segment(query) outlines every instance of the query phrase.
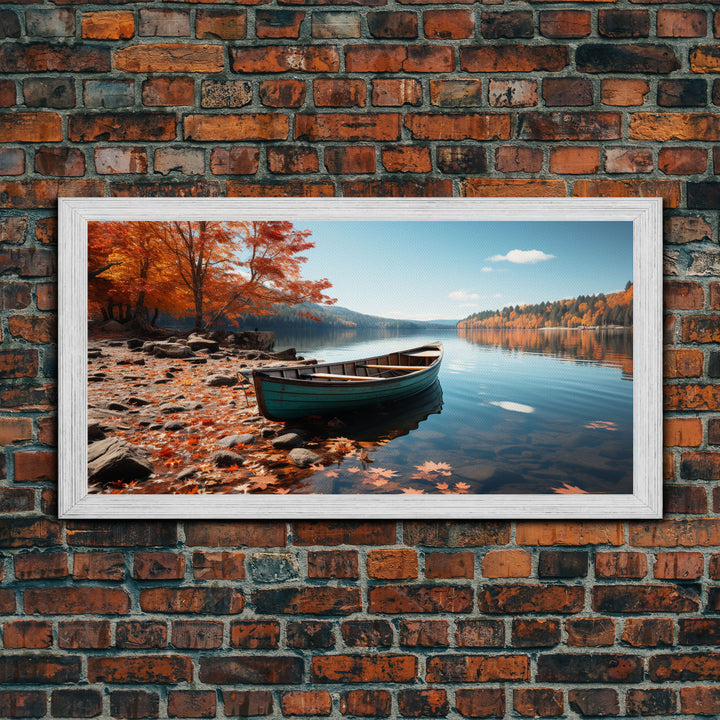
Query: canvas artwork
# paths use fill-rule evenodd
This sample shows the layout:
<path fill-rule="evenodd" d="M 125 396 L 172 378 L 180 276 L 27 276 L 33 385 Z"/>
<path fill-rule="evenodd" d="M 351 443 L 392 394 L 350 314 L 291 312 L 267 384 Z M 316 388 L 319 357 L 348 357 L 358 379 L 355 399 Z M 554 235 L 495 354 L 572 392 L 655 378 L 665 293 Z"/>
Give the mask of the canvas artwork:
<path fill-rule="evenodd" d="M 294 216 L 279 209 L 276 217 L 243 216 L 241 209 L 228 218 L 90 219 L 87 223 L 87 496 L 222 496 L 271 500 L 279 496 L 330 498 L 349 496 L 391 504 L 412 495 L 476 503 L 495 496 L 527 502 L 572 496 L 633 497 L 637 469 L 635 295 L 637 265 L 634 222 L 626 219 L 516 219 L 373 217 Z"/>

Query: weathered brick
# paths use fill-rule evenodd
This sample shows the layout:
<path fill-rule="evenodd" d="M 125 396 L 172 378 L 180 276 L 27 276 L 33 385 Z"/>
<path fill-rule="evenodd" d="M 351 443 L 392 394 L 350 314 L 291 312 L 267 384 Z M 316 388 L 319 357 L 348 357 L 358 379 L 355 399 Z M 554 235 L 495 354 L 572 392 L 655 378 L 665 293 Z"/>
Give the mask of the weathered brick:
<path fill-rule="evenodd" d="M 361 17 L 359 13 L 355 12 L 321 12 L 320 11 L 312 13 L 312 37 L 325 39 L 330 38 L 359 38 L 361 35 Z"/>
<path fill-rule="evenodd" d="M 142 103 L 146 106 L 157 106 L 161 107 L 172 106 L 192 105 L 194 101 L 194 80 L 190 77 L 166 77 L 161 76 L 145 79 L 142 84 Z"/>
<path fill-rule="evenodd" d="M 496 149 L 495 156 L 495 166 L 497 170 L 504 173 L 511 172 L 527 172 L 536 173 L 541 169 L 543 161 L 543 153 L 541 149 L 521 146 L 513 146 L 506 145 Z"/>
<path fill-rule="evenodd" d="M 65 45 L 61 44 L 39 43 L 22 44 L 18 43 L 4 43 L 0 48 L 0 72 L 14 73 L 23 72 L 61 72 L 65 73 L 84 72 L 93 72 L 106 73 L 111 70 L 111 57 L 108 49 L 81 44 Z"/>
<path fill-rule="evenodd" d="M 160 8 L 142 8 L 139 10 L 138 33 L 139 37 L 190 37 L 190 13 L 184 10 Z"/>
<path fill-rule="evenodd" d="M 32 297 L 31 294 L 31 288 L 28 283 L 20 282 L 4 282 L 0 284 L 0 309 L 5 310 L 17 310 L 24 309 L 30 305 Z"/>
<path fill-rule="evenodd" d="M 482 81 L 478 79 L 431 79 L 429 84 L 430 90 L 430 102 L 434 105 L 442 107 L 469 107 L 481 105 L 483 101 L 482 94 Z M 421 93 L 418 88 L 418 99 Z"/>
<path fill-rule="evenodd" d="M 245 10 L 235 9 L 198 9 L 195 26 L 197 39 L 216 39 L 229 40 L 245 38 L 247 33 L 247 14 Z"/>
<path fill-rule="evenodd" d="M 518 688 L 513 690 L 513 710 L 521 716 L 532 717 L 555 717 L 562 716 L 564 712 L 564 700 L 562 691 L 548 688 Z"/>
<path fill-rule="evenodd" d="M 494 717 L 500 718 L 505 717 L 505 692 L 503 688 L 483 688 L 471 689 L 458 689 L 455 694 L 457 711 L 465 717 L 477 718 Z"/>
<path fill-rule="evenodd" d="M 245 554 L 241 552 L 225 551 L 218 552 L 193 552 L 193 574 L 196 579 L 245 579 L 245 573 L 244 563 Z"/>
<path fill-rule="evenodd" d="M 174 545 L 177 541 L 177 523 L 169 522 L 160 522 L 150 523 L 138 521 L 126 521 L 122 523 L 111 523 L 95 521 L 72 521 L 67 524 L 67 540 L 69 545 L 88 547 L 108 547 L 112 548 L 140 546 L 142 547 Z"/>
<path fill-rule="evenodd" d="M 463 175 L 485 173 L 487 169 L 487 158 L 484 148 L 473 145 L 458 145 L 454 146 L 440 146 L 437 148 L 436 155 L 438 167 L 442 172 L 452 174 L 461 174 Z"/>
<path fill-rule="evenodd" d="M 69 9 L 60 8 L 56 9 L 28 9 L 25 14 L 26 31 L 29 36 L 54 38 L 55 37 L 68 37 L 74 35 L 75 29 L 75 11 Z"/>
<path fill-rule="evenodd" d="M 390 716 L 392 702 L 390 692 L 386 690 L 353 690 L 342 693 L 340 700 L 340 709 L 343 714 L 365 717 L 386 717 Z"/>
<path fill-rule="evenodd" d="M 612 38 L 632 38 L 649 37 L 649 14 L 647 10 L 632 10 L 600 9 L 598 15 L 598 29 L 601 36 Z"/>
<path fill-rule="evenodd" d="M 35 501 L 35 492 L 30 488 L 2 488 L 0 491 L 0 512 L 6 514 L 27 512 L 34 509 Z"/>
<path fill-rule="evenodd" d="M 345 48 L 345 59 L 346 71 L 362 73 L 415 72 L 423 73 L 442 72 L 451 72 L 454 68 L 454 56 L 450 47 L 442 46 L 407 45 L 352 45 Z"/>
<path fill-rule="evenodd" d="M 11 38 L 19 38 L 21 35 L 21 30 L 20 21 L 17 13 L 10 9 L 4 9 L 0 11 L 0 37 L 4 39 Z"/>
<path fill-rule="evenodd" d="M 663 107 L 704 107 L 707 103 L 707 82 L 703 79 L 674 79 L 672 80 L 661 80 L 658 84 L 657 103 Z"/>
<path fill-rule="evenodd" d="M 176 119 L 174 115 L 162 113 L 81 113 L 70 117 L 68 128 L 68 138 L 74 142 L 90 142 L 98 140 L 115 142 L 143 140 L 174 140 L 176 136 Z"/>
<path fill-rule="evenodd" d="M 584 604 L 585 592 L 583 587 L 576 586 L 518 584 L 484 585 L 479 589 L 478 606 L 481 612 L 497 614 L 542 613 L 574 613 L 579 611 Z"/>
<path fill-rule="evenodd" d="M 423 11 L 423 28 L 425 37 L 432 39 L 461 39 L 473 37 L 475 22 L 473 11 L 464 10 L 429 10 Z"/>
<path fill-rule="evenodd" d="M 702 441 L 703 434 L 701 421 L 697 418 L 666 418 L 664 421 L 664 444 L 667 446 L 699 446 Z"/>
<path fill-rule="evenodd" d="M 156 149 L 154 159 L 154 172 L 166 175 L 174 172 L 178 172 L 187 175 L 200 175 L 204 173 L 205 169 L 205 155 L 203 150 L 190 148 L 178 148 L 165 147 Z"/>
<path fill-rule="evenodd" d="M 171 643 L 174 647 L 181 649 L 217 649 L 223 644 L 223 624 L 218 621 L 187 621 L 177 620 L 172 622 Z"/>
<path fill-rule="evenodd" d="M 116 643 L 117 647 L 126 649 L 149 648 L 163 648 L 167 646 L 167 627 L 165 623 L 153 621 L 133 621 L 118 621 L 116 628 Z"/>
<path fill-rule="evenodd" d="M 593 174 L 597 172 L 600 166 L 600 155 L 598 147 L 574 147 L 558 147 L 550 149 L 550 161 L 549 166 L 551 172 L 559 174 Z"/>
<path fill-rule="evenodd" d="M 622 585 L 598 586 L 592 589 L 592 605 L 594 610 L 598 612 L 616 613 L 649 612 L 697 612 L 699 605 L 697 593 L 692 587 L 661 585 L 644 585 L 640 586 Z"/>
<path fill-rule="evenodd" d="M 424 521 L 406 521 L 403 525 L 403 540 L 406 545 L 417 545 L 435 547 L 473 547 L 489 545 L 504 545 L 510 542 L 510 525 L 504 522 L 442 521 Z"/>
<path fill-rule="evenodd" d="M 280 699 L 283 715 L 302 716 L 326 716 L 331 714 L 332 710 L 332 698 L 329 692 L 325 691 L 290 691 L 281 693 Z"/>
<path fill-rule="evenodd" d="M 334 174 L 361 174 L 374 172 L 376 167 L 375 148 L 371 146 L 348 145 L 342 146 L 326 147 L 324 154 L 324 163 L 328 172 Z M 313 553 L 319 556 L 321 553 Z M 310 562 L 310 555 L 308 561 Z"/>
<path fill-rule="evenodd" d="M 6 649 L 31 648 L 47 648 L 51 647 L 53 640 L 52 625 L 47 621 L 23 620 L 15 620 L 4 623 L 2 632 L 3 638 L 3 644 Z"/>
<path fill-rule="evenodd" d="M 571 709 L 583 716 L 596 716 L 601 717 L 619 715 L 620 711 L 618 694 L 616 690 L 609 688 L 599 688 L 597 689 L 573 689 L 568 692 L 568 703 Z"/>
<path fill-rule="evenodd" d="M 146 718 L 155 718 L 159 717 L 159 695 L 154 692 L 149 692 L 141 690 L 128 691 L 118 690 L 114 690 L 110 692 L 110 707 L 111 715 L 115 718 L 138 720 Z"/>
<path fill-rule="evenodd" d="M 53 691 L 51 697 L 51 714 L 56 717 L 80 717 L 89 718 L 96 717 L 102 714 L 103 706 L 102 692 L 94 689 L 73 688 L 75 689 L 58 689 Z"/>
<path fill-rule="evenodd" d="M 469 612 L 472 607 L 472 589 L 467 587 L 443 586 L 434 586 L 395 585 L 391 586 L 372 587 L 368 591 L 368 606 L 371 613 L 409 613 Z"/>
<path fill-rule="evenodd" d="M 601 95 L 602 103 L 606 105 L 627 107 L 634 106 L 638 106 L 643 104 L 650 90 L 650 85 L 646 80 L 632 79 L 601 79 Z"/>
<path fill-rule="evenodd" d="M 252 598 L 257 614 L 298 614 L 347 615 L 361 610 L 360 592 L 357 588 L 317 587 L 288 587 L 284 588 L 261 589 L 253 591 Z"/>
<path fill-rule="evenodd" d="M 289 123 L 287 116 L 276 114 L 264 114 L 227 115 L 186 115 L 183 121 L 185 138 L 189 140 L 204 141 L 242 141 L 273 140 L 286 139 L 288 135 Z"/>
<path fill-rule="evenodd" d="M 73 557 L 73 578 L 77 580 L 125 580 L 125 560 L 122 553 L 112 552 L 88 552 L 86 553 L 75 553 Z"/>
<path fill-rule="evenodd" d="M 638 683 L 643 677 L 643 659 L 634 655 L 624 654 L 596 653 L 558 653 L 541 655 L 538 658 L 537 681 L 542 682 L 581 683 Z"/>
<path fill-rule="evenodd" d="M 559 621 L 554 619 L 514 619 L 512 622 L 512 646 L 519 648 L 548 647 L 552 647 L 559 644 L 561 636 L 561 626 Z"/>
<path fill-rule="evenodd" d="M 543 82 L 542 96 L 547 107 L 560 106 L 571 106 L 576 107 L 593 105 L 593 90 L 592 83 L 584 78 L 546 78 Z"/>
<path fill-rule="evenodd" d="M 660 647 L 673 645 L 673 623 L 671 619 L 657 618 L 645 618 L 641 619 L 631 618 L 626 621 L 621 641 L 633 647 Z"/>
<path fill-rule="evenodd" d="M 567 193 L 567 187 L 564 180 L 545 180 L 512 178 L 499 179 L 472 178 L 461 182 L 461 194 L 465 197 L 565 197 Z"/>
<path fill-rule="evenodd" d="M 588 570 L 588 553 L 580 551 L 570 551 L 566 552 L 554 551 L 542 551 L 539 556 L 538 569 L 538 577 L 542 578 L 549 577 L 563 578 L 586 577 Z"/>
<path fill-rule="evenodd" d="M 223 48 L 219 45 L 169 44 L 160 44 L 128 45 L 114 51 L 113 58 L 115 68 L 122 71 L 139 73 L 148 72 L 191 72 L 206 73 L 221 72 L 224 68 Z"/>
<path fill-rule="evenodd" d="M 343 622 L 341 626 L 341 634 L 346 645 L 350 647 L 388 647 L 392 645 L 393 641 L 393 629 L 389 622 L 385 620 L 355 620 Z"/>
<path fill-rule="evenodd" d="M 393 107 L 399 107 L 406 104 L 413 105 L 420 105 L 422 98 L 422 86 L 418 80 L 408 78 L 404 79 L 394 78 L 372 78 L 372 92 L 371 101 L 374 106 Z"/>
<path fill-rule="evenodd" d="M 710 241 L 711 229 L 709 224 L 705 218 L 697 216 L 689 216 L 687 217 L 672 217 L 667 219 L 664 224 L 664 235 L 666 242 L 681 244 L 698 241 Z"/>
<path fill-rule="evenodd" d="M 19 148 L 2 148 L 0 151 L 0 175 L 6 175 L 11 176 L 22 175 L 25 171 L 25 153 L 23 149 Z"/>
<path fill-rule="evenodd" d="M 708 509 L 707 496 L 705 488 L 696 486 L 669 485 L 664 487 L 663 500 L 664 507 L 666 513 L 691 514 L 696 514 L 701 515 L 706 514 Z"/>
<path fill-rule="evenodd" d="M 83 83 L 83 98 L 85 107 L 92 108 L 114 108 L 131 107 L 134 103 L 134 85 L 132 81 L 120 81 L 88 80 Z"/>
<path fill-rule="evenodd" d="M 533 38 L 534 30 L 533 15 L 531 11 L 520 11 L 500 12 L 482 11 L 481 16 L 481 34 L 488 39 L 511 38 Z"/>
<path fill-rule="evenodd" d="M 224 685 L 225 684 L 295 684 L 301 682 L 303 677 L 303 662 L 301 658 L 289 656 L 253 656 L 238 655 L 234 656 L 204 656 L 199 659 L 199 677 L 201 682 Z M 325 658 L 314 658 L 314 660 L 327 659 L 327 655 Z"/>
<path fill-rule="evenodd" d="M 490 550 L 482 559 L 482 575 L 485 577 L 526 577 L 530 575 L 532 563 L 532 557 L 527 551 L 519 549 L 512 550 Z"/>
<path fill-rule="evenodd" d="M 534 46 L 514 44 L 502 45 L 495 45 L 489 44 L 482 46 L 466 46 L 460 48 L 460 63 L 461 69 L 467 72 L 508 72 L 559 71 L 566 67 L 569 61 L 567 48 L 560 45 L 540 45 Z"/>
<path fill-rule="evenodd" d="M 193 664 L 191 658 L 178 655 L 119 655 L 115 656 L 98 656 L 88 657 L 88 682 L 123 683 L 174 683 L 192 680 L 192 674 Z"/>
<path fill-rule="evenodd" d="M 82 177 L 85 173 L 85 157 L 81 150 L 74 148 L 52 148 L 46 147 L 37 149 L 35 156 L 35 171 L 41 175 L 58 177 L 69 176 Z"/>
<path fill-rule="evenodd" d="M 17 451 L 14 455 L 14 464 L 15 468 L 14 479 L 17 482 L 35 482 L 56 481 L 57 477 L 57 452 L 25 452 Z M 0 363 L 0 371 L 2 366 Z"/>
<path fill-rule="evenodd" d="M 280 623 L 272 621 L 271 622 L 234 622 L 231 626 L 230 633 L 230 643 L 232 647 L 238 647 L 250 649 L 264 648 L 277 648 L 280 634 Z"/>
<path fill-rule="evenodd" d="M 565 621 L 565 627 L 567 634 L 567 645 L 581 647 L 614 645 L 615 639 L 615 621 L 610 618 L 572 618 Z"/>
<path fill-rule="evenodd" d="M 23 592 L 25 611 L 29 614 L 46 614 L 59 615 L 92 613 L 102 615 L 123 615 L 128 613 L 130 609 L 130 597 L 124 589 L 118 588 L 77 587 L 36 588 L 27 589 Z"/>
<path fill-rule="evenodd" d="M 448 654 L 439 656 L 430 656 L 427 660 L 426 682 L 451 683 L 462 682 L 481 683 L 497 681 L 528 680 L 530 676 L 530 662 L 527 656 L 518 654 L 504 655 L 473 655 Z"/>
<path fill-rule="evenodd" d="M 372 37 L 387 39 L 400 38 L 413 39 L 418 37 L 418 22 L 416 13 L 408 11 L 397 11 L 393 12 L 377 11 L 369 11 L 366 17 L 369 32 Z"/>
<path fill-rule="evenodd" d="M 110 623 L 106 620 L 80 620 L 76 621 L 66 621 L 58 623 L 58 644 L 59 648 L 76 649 L 104 649 L 110 647 Z"/>
<path fill-rule="evenodd" d="M 251 175 L 257 172 L 259 165 L 259 150 L 257 147 L 243 146 L 234 146 L 229 148 L 217 148 L 212 151 L 210 159 L 210 169 L 213 174 L 222 175 L 235 175 L 246 174 Z"/>
<path fill-rule="evenodd" d="M 603 150 L 604 160 L 604 168 L 607 173 L 629 173 L 634 174 L 651 172 L 654 166 L 653 155 L 651 150 L 642 148 L 622 147 L 610 147 Z"/>
<path fill-rule="evenodd" d="M 624 540 L 623 528 L 621 523 L 612 523 L 589 521 L 544 521 L 540 522 L 528 521 L 517 524 L 516 535 L 518 544 L 525 545 L 583 545 L 604 544 L 621 545 Z"/>
<path fill-rule="evenodd" d="M 81 20 L 81 29 L 82 37 L 86 39 L 103 40 L 124 40 L 132 38 L 135 32 L 135 18 L 132 12 L 125 10 L 107 10 L 105 11 L 83 12 Z"/>
<path fill-rule="evenodd" d="M 234 72 L 245 73 L 260 73 L 305 72 L 338 72 L 340 65 L 340 57 L 336 47 L 319 45 L 313 46 L 291 46 L 277 45 L 257 46 L 230 49 L 230 58 L 231 68 Z"/>
<path fill-rule="evenodd" d="M 4 684 L 27 684 L 51 684 L 76 683 L 80 681 L 81 659 L 77 656 L 55 656 L 43 654 L 26 654 L 20 655 L 4 654 L 0 659 L 0 682 Z"/>
<path fill-rule="evenodd" d="M 305 19 L 306 13 L 302 11 L 278 10 L 257 10 L 255 14 L 255 27 L 257 37 L 265 39 L 270 38 L 298 38 L 303 20 Z"/>
<path fill-rule="evenodd" d="M 306 92 L 306 85 L 304 81 L 291 79 L 283 80 L 264 80 L 259 83 L 259 97 L 262 104 L 268 107 L 298 107 L 302 105 L 304 101 Z"/>
<path fill-rule="evenodd" d="M 591 13 L 584 10 L 542 10 L 539 14 L 539 28 L 542 35 L 549 38 L 558 39 L 587 37 L 591 31 Z"/>
<path fill-rule="evenodd" d="M 674 140 L 703 140 L 715 137 L 720 130 L 720 117 L 711 114 L 679 112 L 667 113 L 649 113 L 639 112 L 631 115 L 628 132 L 630 139 L 643 140 L 669 141 Z"/>
<path fill-rule="evenodd" d="M 704 37 L 707 32 L 707 14 L 703 9 L 691 10 L 683 10 L 664 8 L 659 8 L 657 15 L 657 37 Z"/>
<path fill-rule="evenodd" d="M 0 142 L 54 142 L 62 140 L 61 120 L 59 114 L 50 112 L 42 113 L 0 113 Z"/>
<path fill-rule="evenodd" d="M 578 47 L 576 54 L 576 67 L 579 72 L 596 73 L 611 73 L 615 72 L 630 73 L 655 73 L 664 74 L 676 70 L 680 67 L 680 63 L 671 46 L 659 44 L 655 45 L 632 45 L 588 43 Z"/>
<path fill-rule="evenodd" d="M 629 714 L 636 715 L 663 715 L 671 713 L 675 711 L 677 704 L 677 691 L 670 688 L 652 688 L 640 690 L 628 690 L 626 697 L 626 706 Z"/>
<path fill-rule="evenodd" d="M 710 73 L 717 72 L 720 65 L 720 54 L 716 45 L 700 45 L 691 50 L 690 55 L 690 67 L 693 72 Z"/>
<path fill-rule="evenodd" d="M 314 656 L 311 661 L 311 681 L 322 683 L 335 683 L 339 682 L 348 683 L 360 682 L 371 683 L 381 683 L 394 682 L 401 683 L 414 682 L 417 678 L 417 658 L 413 656 L 392 654 L 370 655 L 328 655 Z"/>
<path fill-rule="evenodd" d="M 223 80 L 203 80 L 201 84 L 201 107 L 208 108 L 239 107 L 249 104 L 252 100 L 252 87 L 250 83 L 246 81 L 236 80 L 227 81 Z"/>
<path fill-rule="evenodd" d="M 449 710 L 449 705 L 446 691 L 442 689 L 403 689 L 398 692 L 398 705 L 400 713 L 403 717 L 419 717 L 438 716 L 442 717 L 448 714 Z"/>
<path fill-rule="evenodd" d="M 679 182 L 667 180 L 636 179 L 610 180 L 591 179 L 593 180 L 577 180 L 574 185 L 574 196 L 581 197 L 662 197 L 666 208 L 673 208 L 678 207 L 681 201 L 681 187 Z"/>
<path fill-rule="evenodd" d="M 697 653 L 677 653 L 673 655 L 656 655 L 649 659 L 648 672 L 650 679 L 655 682 L 664 682 L 674 680 L 681 680 L 685 681 L 702 680 L 712 681 L 720 679 L 720 658 L 717 654 L 699 652 Z"/>
<path fill-rule="evenodd" d="M 456 625 L 455 642 L 458 647 L 504 647 L 505 635 L 504 624 L 501 620 L 487 619 L 469 619 L 467 620 L 458 620 Z"/>
<path fill-rule="evenodd" d="M 147 172 L 148 164 L 146 149 L 140 147 L 95 147 L 94 152 L 94 161 L 97 174 L 143 174 Z"/>
<path fill-rule="evenodd" d="M 414 551 L 407 549 L 391 550 L 373 550 L 368 553 L 367 564 L 368 577 L 378 579 L 401 579 L 416 578 L 418 574 L 418 564 L 417 555 Z"/>
<path fill-rule="evenodd" d="M 528 107 L 537 105 L 538 101 L 538 97 L 537 82 L 532 80 L 503 80 L 491 79 L 488 83 L 488 101 L 491 107 Z M 478 85 L 478 93 L 480 92 Z"/>
<path fill-rule="evenodd" d="M 329 648 L 334 646 L 335 642 L 335 638 L 332 627 L 329 622 L 319 621 L 292 621 L 287 623 L 286 631 L 287 637 L 287 646 L 290 648 L 299 648 L 303 649 L 314 648 Z"/>
<path fill-rule="evenodd" d="M 184 587 L 174 588 L 158 587 L 140 591 L 140 607 L 146 612 L 179 613 L 200 613 L 235 614 L 241 611 L 244 605 L 244 599 L 242 595 L 230 587 Z"/>

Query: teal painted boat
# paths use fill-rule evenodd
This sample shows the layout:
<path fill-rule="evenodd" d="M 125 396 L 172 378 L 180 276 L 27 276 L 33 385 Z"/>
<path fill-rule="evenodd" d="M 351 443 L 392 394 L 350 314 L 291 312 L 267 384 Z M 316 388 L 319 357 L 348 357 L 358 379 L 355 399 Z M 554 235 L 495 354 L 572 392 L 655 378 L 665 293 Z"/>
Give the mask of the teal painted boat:
<path fill-rule="evenodd" d="M 436 342 L 418 347 L 364 359 L 302 366 L 284 366 L 254 370 L 252 376 L 259 408 L 263 415 L 270 420 L 283 421 L 315 415 L 325 416 L 339 414 L 355 409 L 403 399 L 422 392 L 434 384 L 437 378 L 443 354 L 442 343 Z"/>

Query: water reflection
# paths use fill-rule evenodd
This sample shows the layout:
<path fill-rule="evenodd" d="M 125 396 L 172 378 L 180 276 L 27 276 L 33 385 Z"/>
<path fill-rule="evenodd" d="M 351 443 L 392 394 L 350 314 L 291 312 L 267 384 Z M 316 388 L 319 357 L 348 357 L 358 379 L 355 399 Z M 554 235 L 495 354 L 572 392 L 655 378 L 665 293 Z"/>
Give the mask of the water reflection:
<path fill-rule="evenodd" d="M 458 329 L 458 336 L 473 344 L 496 347 L 511 352 L 521 352 L 536 353 L 580 361 L 591 361 L 602 365 L 622 368 L 624 379 L 632 379 L 633 367 L 632 357 L 633 343 L 632 331 L 625 329 L 514 329 L 481 328 L 468 330 Z"/>

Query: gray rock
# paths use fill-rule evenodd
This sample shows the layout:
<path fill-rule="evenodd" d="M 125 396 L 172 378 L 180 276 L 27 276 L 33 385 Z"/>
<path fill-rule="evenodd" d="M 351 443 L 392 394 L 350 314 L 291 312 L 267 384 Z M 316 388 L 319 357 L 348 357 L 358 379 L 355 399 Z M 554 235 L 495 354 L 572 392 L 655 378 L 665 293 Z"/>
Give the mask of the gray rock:
<path fill-rule="evenodd" d="M 124 330 L 124 326 L 116 320 L 110 320 L 102 324 L 102 329 L 107 332 L 120 332 Z"/>
<path fill-rule="evenodd" d="M 221 448 L 230 448 L 239 445 L 247 445 L 255 443 L 255 436 L 251 434 L 236 434 L 234 435 L 226 436 L 217 442 L 217 446 Z"/>
<path fill-rule="evenodd" d="M 241 348 L 268 351 L 272 351 L 275 340 L 274 332 L 238 332 L 231 335 L 234 344 Z"/>
<path fill-rule="evenodd" d="M 188 479 L 194 476 L 197 472 L 197 467 L 190 467 L 183 470 L 177 474 L 176 479 L 180 481 L 183 480 Z"/>
<path fill-rule="evenodd" d="M 157 358 L 183 358 L 194 357 L 194 352 L 186 345 L 180 343 L 160 342 L 155 342 L 152 352 Z"/>
<path fill-rule="evenodd" d="M 170 414 L 189 411 L 187 407 L 183 405 L 166 403 L 160 406 L 159 411 L 164 414 Z"/>
<path fill-rule="evenodd" d="M 207 377 L 206 382 L 207 385 L 213 387 L 228 386 L 232 386 L 236 385 L 238 381 L 236 376 L 232 375 L 216 374 Z"/>
<path fill-rule="evenodd" d="M 166 423 L 163 427 L 164 430 L 169 431 L 176 431 L 184 429 L 188 424 L 187 422 L 179 420 L 174 420 Z"/>
<path fill-rule="evenodd" d="M 219 450 L 212 453 L 210 457 L 211 462 L 218 467 L 229 467 L 233 465 L 237 465 L 239 466 L 243 464 L 244 460 L 242 456 L 229 450 Z"/>
<path fill-rule="evenodd" d="M 125 397 L 124 401 L 127 405 L 136 406 L 143 406 L 151 404 L 151 401 L 135 396 L 130 396 L 126 398 Z M 137 379 L 133 377 L 127 379 Z"/>
<path fill-rule="evenodd" d="M 108 402 L 106 406 L 108 410 L 111 410 L 117 412 L 126 412 L 129 410 L 128 406 L 122 403 L 114 401 L 110 401 L 112 402 Z"/>
<path fill-rule="evenodd" d="M 192 351 L 207 350 L 214 352 L 219 349 L 219 342 L 198 335 L 192 334 L 187 339 L 187 346 L 191 348 Z"/>
<path fill-rule="evenodd" d="M 87 352 L 88 359 L 98 358 L 102 356 L 102 351 L 98 349 L 88 349 L 88 354 Z"/>
<path fill-rule="evenodd" d="M 290 451 L 289 456 L 292 463 L 298 467 L 303 468 L 317 463 L 323 460 L 321 456 L 305 448 L 296 448 Z"/>
<path fill-rule="evenodd" d="M 303 440 L 297 433 L 286 433 L 270 441 L 272 446 L 279 449 L 287 449 L 300 448 L 304 445 Z"/>
<path fill-rule="evenodd" d="M 131 481 L 145 478 L 151 474 L 154 468 L 147 455 L 146 451 L 141 448 L 134 446 L 122 439 L 115 437 L 111 437 L 91 443 L 88 447 L 88 481 L 105 484 L 115 481 Z"/>
<path fill-rule="evenodd" d="M 155 346 L 155 342 L 151 341 L 146 341 L 142 346 L 142 351 L 149 354 L 152 354 Z"/>
<path fill-rule="evenodd" d="M 133 349 L 140 348 L 144 345 L 144 341 L 140 339 L 136 338 L 131 338 L 126 341 L 126 345 L 129 349 Z"/>
<path fill-rule="evenodd" d="M 104 439 L 109 430 L 108 426 L 96 421 L 88 421 L 87 425 L 88 441 L 90 443 Z"/>

